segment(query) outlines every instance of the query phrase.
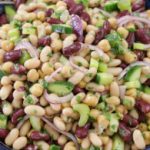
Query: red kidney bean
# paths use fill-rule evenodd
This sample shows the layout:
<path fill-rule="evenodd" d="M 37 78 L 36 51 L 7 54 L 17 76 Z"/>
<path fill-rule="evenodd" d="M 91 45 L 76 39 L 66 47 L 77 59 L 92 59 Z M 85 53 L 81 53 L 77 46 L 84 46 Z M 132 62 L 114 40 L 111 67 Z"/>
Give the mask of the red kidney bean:
<path fill-rule="evenodd" d="M 129 11 L 125 10 L 126 11 L 119 12 L 117 16 L 117 18 L 120 18 L 127 15 L 130 15 Z"/>
<path fill-rule="evenodd" d="M 24 109 L 19 109 L 13 113 L 11 118 L 11 122 L 16 125 L 18 122 L 18 120 L 19 118 L 24 116 L 25 114 Z"/>
<path fill-rule="evenodd" d="M 120 122 L 119 124 L 119 128 L 118 131 L 120 135 L 125 142 L 130 142 L 132 139 L 132 132 L 131 131 L 124 123 Z"/>
<path fill-rule="evenodd" d="M 38 150 L 38 146 L 36 145 L 29 144 L 23 149 L 26 150 Z"/>
<path fill-rule="evenodd" d="M 150 104 L 142 100 L 136 100 L 136 104 L 135 105 L 137 109 L 141 112 L 145 114 L 145 113 L 149 113 L 150 111 Z"/>
<path fill-rule="evenodd" d="M 8 102 L 12 102 L 13 100 L 13 92 L 8 96 L 7 100 Z"/>
<path fill-rule="evenodd" d="M 148 30 L 143 29 L 139 29 L 135 32 L 135 36 L 136 40 L 141 42 L 145 44 L 149 44 L 150 42 L 150 36 L 148 35 L 146 31 Z"/>
<path fill-rule="evenodd" d="M 123 117 L 123 122 L 127 125 L 131 127 L 136 127 L 138 124 L 138 120 L 127 114 Z"/>
<path fill-rule="evenodd" d="M 86 124 L 85 126 L 81 127 L 77 126 L 75 133 L 78 138 L 82 139 L 86 137 L 87 137 L 90 126 L 90 124 Z"/>
<path fill-rule="evenodd" d="M 141 61 L 143 61 L 143 60 L 145 56 L 145 52 L 141 50 L 134 50 L 134 52 L 137 56 L 137 59 Z"/>
<path fill-rule="evenodd" d="M 48 18 L 47 21 L 49 24 L 63 24 L 63 23 L 60 19 L 54 18 Z"/>
<path fill-rule="evenodd" d="M 76 5 L 75 1 L 73 0 L 64 0 L 64 1 L 67 5 L 69 8 L 74 6 L 75 5 Z"/>
<path fill-rule="evenodd" d="M 0 15 L 0 25 L 2 25 L 8 23 L 8 22 L 7 18 L 5 14 L 1 14 L 3 15 Z"/>
<path fill-rule="evenodd" d="M 150 79 L 147 79 L 144 83 L 144 85 L 149 86 L 150 86 Z"/>
<path fill-rule="evenodd" d="M 47 36 L 48 37 L 43 37 L 39 39 L 38 44 L 39 46 L 43 46 L 50 45 L 51 41 L 51 38 Z"/>
<path fill-rule="evenodd" d="M 80 16 L 83 20 L 89 24 L 91 23 L 91 19 L 88 13 L 84 12 L 83 11 L 80 15 Z"/>
<path fill-rule="evenodd" d="M 135 33 L 134 32 L 130 32 L 127 38 L 126 39 L 127 42 L 129 47 L 133 47 L 132 46 L 135 41 Z"/>
<path fill-rule="evenodd" d="M 26 73 L 26 69 L 23 65 L 17 64 L 18 65 L 14 65 L 11 70 L 11 73 L 16 74 L 25 74 Z"/>
<path fill-rule="evenodd" d="M 41 133 L 38 131 L 32 131 L 30 135 L 30 139 L 34 141 L 37 141 L 42 140 L 46 141 L 50 140 L 50 139 L 49 135 L 45 133 Z"/>
<path fill-rule="evenodd" d="M 70 56 L 74 54 L 79 51 L 80 51 L 81 47 L 81 44 L 78 42 L 77 42 L 73 43 L 73 44 L 69 46 L 64 48 L 63 50 L 63 54 L 66 56 Z"/>
<path fill-rule="evenodd" d="M 145 0 L 139 0 L 141 1 L 136 1 L 138 2 L 134 1 L 136 2 L 132 4 L 132 11 L 134 11 L 139 10 L 139 9 L 144 7 L 145 5 Z"/>
<path fill-rule="evenodd" d="M 77 86 L 75 86 L 73 90 L 73 93 L 76 94 L 77 94 L 81 92 L 85 92 L 85 90 Z"/>
<path fill-rule="evenodd" d="M 124 69 L 129 65 L 125 62 L 123 60 L 119 66 L 120 67 L 123 69 Z"/>
<path fill-rule="evenodd" d="M 75 4 L 77 5 L 73 5 L 72 8 L 71 6 L 69 10 L 70 14 L 76 14 L 80 15 L 84 9 L 84 6 L 81 4 Z"/>
<path fill-rule="evenodd" d="M 4 129 L 0 128 L 0 137 L 1 139 L 5 139 L 9 132 L 7 129 Z"/>
<path fill-rule="evenodd" d="M 22 54 L 21 50 L 13 50 L 15 51 L 7 52 L 4 54 L 4 58 L 3 58 L 5 62 L 8 61 L 14 61 L 18 60 L 21 56 Z"/>
<path fill-rule="evenodd" d="M 138 113 L 139 115 L 138 121 L 139 123 L 147 121 L 146 120 L 146 115 L 143 113 L 139 111 Z"/>
<path fill-rule="evenodd" d="M 54 10 L 51 8 L 49 8 L 46 12 L 46 17 L 51 17 L 52 13 L 53 15 Z"/>
<path fill-rule="evenodd" d="M 26 0 L 16 0 L 14 1 L 15 3 L 15 7 L 17 8 L 22 4 L 26 2 Z"/>
<path fill-rule="evenodd" d="M 111 29 L 110 23 L 107 21 L 106 20 L 102 28 L 100 28 L 98 32 L 96 34 L 94 44 L 98 44 L 100 40 L 102 40 L 106 35 L 110 33 Z"/>

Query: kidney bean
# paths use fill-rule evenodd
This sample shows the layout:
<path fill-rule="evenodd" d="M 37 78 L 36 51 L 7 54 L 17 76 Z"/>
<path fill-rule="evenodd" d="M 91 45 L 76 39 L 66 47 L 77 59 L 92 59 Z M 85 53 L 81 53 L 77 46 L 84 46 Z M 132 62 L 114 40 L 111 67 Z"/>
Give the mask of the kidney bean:
<path fill-rule="evenodd" d="M 133 47 L 132 46 L 135 41 L 135 33 L 134 32 L 130 32 L 127 38 L 126 39 L 127 42 L 129 47 Z"/>
<path fill-rule="evenodd" d="M 34 141 L 37 141 L 42 140 L 46 141 L 50 140 L 50 139 L 49 135 L 45 133 L 41 133 L 38 131 L 32 131 L 32 133 L 30 135 L 30 139 Z"/>
<path fill-rule="evenodd" d="M 80 16 L 83 20 L 89 24 L 91 23 L 91 19 L 88 13 L 84 12 L 83 11 L 80 15 Z"/>
<path fill-rule="evenodd" d="M 123 69 L 124 69 L 129 65 L 125 62 L 123 60 L 119 66 L 120 67 Z"/>
<path fill-rule="evenodd" d="M 51 8 L 49 8 L 46 12 L 46 17 L 51 17 L 52 13 L 53 15 L 54 10 Z"/>
<path fill-rule="evenodd" d="M 24 109 L 19 109 L 13 113 L 11 118 L 11 122 L 16 125 L 18 122 L 18 120 L 19 118 L 24 116 L 25 114 Z"/>
<path fill-rule="evenodd" d="M 70 14 L 76 14 L 80 15 L 84 9 L 84 6 L 81 4 L 75 4 L 77 5 L 73 5 L 72 8 L 71 6 L 69 10 Z"/>
<path fill-rule="evenodd" d="M 141 61 L 143 61 L 143 60 L 145 56 L 145 52 L 141 50 L 134 50 L 134 52 L 137 56 L 137 59 Z"/>
<path fill-rule="evenodd" d="M 127 114 L 123 117 L 123 122 L 127 125 L 131 127 L 136 127 L 138 124 L 138 120 Z"/>
<path fill-rule="evenodd" d="M 138 113 L 139 115 L 138 122 L 140 123 L 141 122 L 145 122 L 146 120 L 146 115 L 143 113 L 139 111 Z"/>
<path fill-rule="evenodd" d="M 73 90 L 73 93 L 76 94 L 77 94 L 81 92 L 85 92 L 85 90 L 77 86 L 75 86 Z"/>
<path fill-rule="evenodd" d="M 43 46 L 50 45 L 51 41 L 51 38 L 47 36 L 45 37 L 43 37 L 39 39 L 38 44 L 39 46 Z"/>
<path fill-rule="evenodd" d="M 150 42 L 150 36 L 148 35 L 146 31 L 148 30 L 143 29 L 139 29 L 135 32 L 135 36 L 136 40 L 141 42 L 145 44 L 149 44 Z"/>
<path fill-rule="evenodd" d="M 150 111 L 150 104 L 142 100 L 136 100 L 136 104 L 135 105 L 138 110 L 143 113 L 149 113 Z"/>
<path fill-rule="evenodd" d="M 36 145 L 29 144 L 23 149 L 26 150 L 38 150 L 38 146 Z"/>
<path fill-rule="evenodd" d="M 48 18 L 47 21 L 49 24 L 63 24 L 63 23 L 60 19 L 54 18 Z"/>
<path fill-rule="evenodd" d="M 117 18 L 120 18 L 127 15 L 131 15 L 130 14 L 128 10 L 124 10 L 126 11 L 119 12 L 117 16 Z"/>
<path fill-rule="evenodd" d="M 4 129 L 0 128 L 0 137 L 1 139 L 5 139 L 9 132 L 7 129 Z"/>
<path fill-rule="evenodd" d="M 98 32 L 96 34 L 94 44 L 98 44 L 100 40 L 102 40 L 106 35 L 110 33 L 111 29 L 110 23 L 107 21 L 106 20 L 102 28 L 100 28 Z"/>
<path fill-rule="evenodd" d="M 89 123 L 84 126 L 82 127 L 77 126 L 75 133 L 78 138 L 82 139 L 86 137 L 87 137 L 89 128 L 90 128 L 90 124 Z"/>
<path fill-rule="evenodd" d="M 76 53 L 77 52 L 81 49 L 81 44 L 78 42 L 77 42 L 73 43 L 73 44 L 69 46 L 64 48 L 63 50 L 63 54 L 66 56 L 70 56 Z"/>
<path fill-rule="evenodd" d="M 139 9 L 144 7 L 145 5 L 145 0 L 139 0 L 141 1 L 136 1 L 138 2 L 134 1 L 136 2 L 132 4 L 132 11 L 134 11 L 139 10 Z"/>
<path fill-rule="evenodd" d="M 26 69 L 23 65 L 17 64 L 18 65 L 14 65 L 12 68 L 11 73 L 16 74 L 25 74 L 26 73 Z"/>
<path fill-rule="evenodd" d="M 69 8 L 74 6 L 75 5 L 76 5 L 75 1 L 73 0 L 64 0 L 64 1 L 67 5 Z"/>
<path fill-rule="evenodd" d="M 5 62 L 8 61 L 15 61 L 20 59 L 18 58 L 20 58 L 22 54 L 21 50 L 14 50 L 16 51 L 7 52 L 4 54 L 4 58 L 3 58 Z"/>
<path fill-rule="evenodd" d="M 144 85 L 149 86 L 150 86 L 150 79 L 147 79 L 144 83 Z"/>
<path fill-rule="evenodd" d="M 17 0 L 13 1 L 15 2 L 15 6 L 18 10 L 18 7 L 22 4 L 26 2 L 26 0 Z"/>
<path fill-rule="evenodd" d="M 13 100 L 13 90 L 12 93 L 8 96 L 7 100 L 8 102 L 12 102 Z"/>
<path fill-rule="evenodd" d="M 7 18 L 5 14 L 1 14 L 3 15 L 0 15 L 0 25 L 6 24 L 8 22 Z"/>
<path fill-rule="evenodd" d="M 125 142 L 130 142 L 132 139 L 132 132 L 131 131 L 124 123 L 120 122 L 119 126 L 119 130 L 118 131 L 120 135 Z"/>

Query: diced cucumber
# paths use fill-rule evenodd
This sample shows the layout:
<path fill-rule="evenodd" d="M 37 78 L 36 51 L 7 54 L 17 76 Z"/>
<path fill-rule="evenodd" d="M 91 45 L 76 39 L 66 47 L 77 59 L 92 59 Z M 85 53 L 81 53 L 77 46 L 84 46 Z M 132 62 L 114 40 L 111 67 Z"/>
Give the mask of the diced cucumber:
<path fill-rule="evenodd" d="M 53 24 L 52 27 L 52 31 L 60 33 L 70 34 L 73 33 L 73 30 L 71 26 L 62 24 Z"/>
<path fill-rule="evenodd" d="M 59 60 L 63 65 L 67 64 L 69 62 L 67 58 L 66 57 L 62 55 Z"/>
<path fill-rule="evenodd" d="M 11 29 L 8 33 L 8 34 L 10 41 L 15 42 L 17 42 L 20 38 L 20 32 L 18 28 L 14 28 L 16 29 Z"/>
<path fill-rule="evenodd" d="M 5 13 L 7 17 L 8 20 L 11 21 L 12 21 L 16 13 L 16 12 L 14 8 L 15 7 L 13 7 L 10 5 L 6 5 L 5 8 Z"/>
<path fill-rule="evenodd" d="M 57 145 L 53 144 L 52 146 L 51 144 L 49 150 L 61 150 L 61 147 Z"/>
<path fill-rule="evenodd" d="M 80 1 L 86 8 L 88 6 L 89 2 L 89 0 L 80 0 Z"/>
<path fill-rule="evenodd" d="M 113 75 L 108 73 L 97 73 L 96 78 L 96 82 L 99 84 L 105 85 L 109 85 L 113 80 Z"/>
<path fill-rule="evenodd" d="M 134 43 L 133 45 L 133 49 L 135 49 L 144 50 L 145 48 L 144 44 L 140 43 Z"/>
<path fill-rule="evenodd" d="M 106 72 L 108 68 L 106 63 L 100 62 L 99 64 L 98 71 L 101 72 Z"/>
<path fill-rule="evenodd" d="M 125 81 L 135 81 L 140 79 L 141 74 L 141 70 L 142 70 L 140 66 L 135 66 L 131 68 L 130 68 L 125 77 Z"/>
<path fill-rule="evenodd" d="M 77 104 L 73 105 L 73 110 L 78 112 L 80 114 L 80 118 L 78 124 L 80 127 L 84 126 L 87 122 L 89 118 L 90 110 L 89 106 L 85 104 Z"/>
<path fill-rule="evenodd" d="M 0 70 L 0 79 L 1 81 L 2 77 L 6 75 L 6 73 L 4 71 Z"/>
<path fill-rule="evenodd" d="M 0 128 L 6 129 L 7 125 L 7 116 L 6 116 L 2 114 L 0 114 Z"/>
<path fill-rule="evenodd" d="M 128 109 L 130 110 L 131 108 L 132 110 L 135 104 L 135 100 L 131 97 L 131 99 L 129 96 L 129 99 L 126 95 L 125 97 L 122 101 L 124 106 Z"/>
<path fill-rule="evenodd" d="M 141 88 L 141 84 L 140 81 L 136 80 L 138 81 L 135 81 L 125 82 L 125 87 L 126 85 L 127 89 L 136 88 Z"/>
<path fill-rule="evenodd" d="M 34 27 L 26 27 L 28 28 L 23 28 L 22 34 L 26 35 L 30 35 L 34 34 L 35 36 L 36 32 L 36 28 Z"/>
<path fill-rule="evenodd" d="M 48 83 L 48 87 L 47 88 L 48 92 L 54 93 L 58 95 L 59 96 L 63 96 L 68 94 L 71 93 L 74 87 L 74 86 L 71 82 L 65 81 L 58 81 L 54 82 Z"/>
<path fill-rule="evenodd" d="M 34 116 L 30 116 L 30 122 L 33 129 L 36 130 L 40 131 L 42 126 L 41 125 L 41 121 L 39 117 Z"/>
<path fill-rule="evenodd" d="M 94 68 L 93 67 L 97 69 L 98 69 L 99 63 L 96 59 L 91 58 L 90 63 L 90 68 Z"/>
<path fill-rule="evenodd" d="M 32 57 L 30 55 L 26 50 L 23 50 L 22 53 L 22 55 L 19 61 L 21 65 L 22 63 L 24 66 L 24 62 Z"/>
<path fill-rule="evenodd" d="M 118 5 L 117 5 L 120 11 L 122 11 L 129 10 L 127 11 L 131 12 L 131 0 L 119 0 L 118 3 Z"/>
<path fill-rule="evenodd" d="M 112 150 L 124 150 L 125 146 L 124 148 L 124 143 L 122 139 L 117 135 L 116 134 L 113 138 L 113 145 Z"/>
<path fill-rule="evenodd" d="M 150 94 L 150 87 L 146 86 L 144 87 L 144 91 L 146 94 Z"/>
<path fill-rule="evenodd" d="M 38 101 L 38 100 L 35 96 L 31 95 L 27 95 L 29 96 L 24 97 L 23 104 L 23 106 L 33 105 L 37 103 Z"/>
<path fill-rule="evenodd" d="M 107 1 L 104 6 L 104 9 L 109 12 L 110 12 L 114 11 L 118 9 L 117 5 L 118 1 L 116 0 L 109 0 L 111 1 Z"/>

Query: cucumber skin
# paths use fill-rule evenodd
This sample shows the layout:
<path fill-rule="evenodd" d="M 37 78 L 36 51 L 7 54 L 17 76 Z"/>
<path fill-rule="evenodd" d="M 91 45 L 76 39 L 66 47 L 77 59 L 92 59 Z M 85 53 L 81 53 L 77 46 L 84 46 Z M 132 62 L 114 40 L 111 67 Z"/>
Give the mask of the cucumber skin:
<path fill-rule="evenodd" d="M 2 114 L 0 114 L 0 128 L 5 129 L 6 129 L 7 125 L 7 116 L 6 116 Z"/>
<path fill-rule="evenodd" d="M 71 93 L 74 87 L 74 86 L 71 82 L 65 81 L 57 81 L 55 82 L 49 83 L 47 87 L 48 92 L 54 93 L 58 95 L 59 96 L 63 96 L 68 94 Z"/>
<path fill-rule="evenodd" d="M 40 118 L 34 116 L 30 116 L 30 120 L 31 126 L 32 126 L 34 130 L 40 131 L 41 129 L 41 125 Z"/>
<path fill-rule="evenodd" d="M 110 1 L 106 2 L 105 6 L 104 4 L 104 9 L 109 12 L 111 12 L 115 10 L 118 10 L 117 3 L 117 1 L 111 1 L 109 2 Z"/>
<path fill-rule="evenodd" d="M 144 87 L 144 91 L 146 94 L 150 94 L 150 87 L 146 86 Z"/>
<path fill-rule="evenodd" d="M 96 82 L 99 84 L 105 85 L 109 85 L 113 80 L 113 75 L 106 73 L 97 73 L 96 78 Z"/>
<path fill-rule="evenodd" d="M 112 150 L 124 150 L 124 143 L 121 138 L 117 135 L 115 135 L 113 139 L 113 145 Z"/>
<path fill-rule="evenodd" d="M 125 82 L 125 84 L 127 88 L 128 89 L 135 88 L 139 88 L 137 89 L 141 88 L 141 84 L 140 81 L 136 80 L 137 81 L 133 81 Z"/>
<path fill-rule="evenodd" d="M 125 77 L 125 81 L 134 81 L 139 80 L 141 73 L 141 67 L 139 66 L 135 66 L 131 68 L 130 68 Z"/>

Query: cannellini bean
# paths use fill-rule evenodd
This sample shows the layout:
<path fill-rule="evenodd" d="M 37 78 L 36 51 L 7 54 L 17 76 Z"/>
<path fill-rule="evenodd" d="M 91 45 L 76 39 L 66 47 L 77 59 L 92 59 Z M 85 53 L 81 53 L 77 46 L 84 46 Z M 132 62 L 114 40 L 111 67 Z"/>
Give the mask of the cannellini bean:
<path fill-rule="evenodd" d="M 108 143 L 106 144 L 104 150 L 112 150 L 112 144 L 113 146 L 112 140 L 109 139 Z"/>
<path fill-rule="evenodd" d="M 115 76 L 117 76 L 121 73 L 122 69 L 121 67 L 116 67 L 112 68 L 108 68 L 107 72 Z"/>
<path fill-rule="evenodd" d="M 62 121 L 62 119 L 56 116 L 57 117 L 54 117 L 53 121 L 56 127 L 61 130 L 63 131 L 67 130 L 66 129 L 65 123 Z"/>
<path fill-rule="evenodd" d="M 135 144 L 138 149 L 144 149 L 146 145 L 142 134 L 140 130 L 136 129 L 135 131 L 134 129 L 133 136 L 133 140 Z"/>
<path fill-rule="evenodd" d="M 45 36 L 46 34 L 45 27 L 42 23 L 41 25 L 38 25 L 37 28 L 38 38 L 41 38 Z"/>
<path fill-rule="evenodd" d="M 82 148 L 84 149 L 88 149 L 90 146 L 90 141 L 88 137 L 87 137 L 83 139 L 81 145 Z"/>
<path fill-rule="evenodd" d="M 116 106 L 120 104 L 120 99 L 119 98 L 115 96 L 110 96 L 112 97 L 106 98 L 106 102 L 109 104 L 114 105 Z"/>
<path fill-rule="evenodd" d="M 28 69 L 34 69 L 39 67 L 40 65 L 40 60 L 37 58 L 32 58 L 28 60 L 24 63 L 24 66 Z"/>
<path fill-rule="evenodd" d="M 100 147 L 102 144 L 102 142 L 99 136 L 95 133 L 91 132 L 90 134 L 89 132 L 89 138 L 91 142 L 94 146 Z"/>
<path fill-rule="evenodd" d="M 30 121 L 28 121 L 30 120 L 26 121 L 20 129 L 20 136 L 26 136 L 29 131 L 31 127 Z"/>
<path fill-rule="evenodd" d="M 9 74 L 9 78 L 13 81 L 22 81 L 26 80 L 26 76 L 24 75 L 19 75 L 19 76 L 15 74 L 11 74 L 10 76 Z"/>
<path fill-rule="evenodd" d="M 2 109 L 3 113 L 8 116 L 8 115 L 12 114 L 13 110 L 13 108 L 11 104 L 7 102 L 3 104 Z"/>
<path fill-rule="evenodd" d="M 5 143 L 9 146 L 11 146 L 15 140 L 16 140 L 19 135 L 19 130 L 16 128 L 15 128 L 11 130 L 5 139 Z"/>
<path fill-rule="evenodd" d="M 40 147 L 41 150 L 49 150 L 49 144 L 47 142 L 43 141 L 39 141 L 34 144 L 37 145 L 39 147 Z"/>
<path fill-rule="evenodd" d="M 69 142 L 65 144 L 64 149 L 65 150 L 76 150 L 76 148 L 73 142 Z"/>
<path fill-rule="evenodd" d="M 3 76 L 1 79 L 1 84 L 3 85 L 7 85 L 11 84 L 11 81 L 9 77 L 7 76 Z"/>
<path fill-rule="evenodd" d="M 87 84 L 86 87 L 87 90 L 95 92 L 102 92 L 106 89 L 105 88 L 103 85 L 99 85 L 93 82 L 91 82 Z"/>
<path fill-rule="evenodd" d="M 6 85 L 2 87 L 0 91 L 0 96 L 1 100 L 3 100 L 7 99 L 7 98 L 10 94 L 12 90 L 12 85 Z"/>
<path fill-rule="evenodd" d="M 28 105 L 30 106 L 26 106 L 24 110 L 27 115 L 41 116 L 45 115 L 45 111 L 44 108 L 41 107 L 37 105 Z"/>
<path fill-rule="evenodd" d="M 119 59 L 112 59 L 110 63 L 107 65 L 110 67 L 115 67 L 121 64 L 121 60 Z"/>
<path fill-rule="evenodd" d="M 81 66 L 86 67 L 90 66 L 89 65 L 88 61 L 82 57 L 80 56 L 74 56 L 74 63 L 77 64 L 81 64 Z"/>
<path fill-rule="evenodd" d="M 115 96 L 119 97 L 120 93 L 119 86 L 117 82 L 112 82 L 110 86 L 110 92 L 111 96 Z"/>
<path fill-rule="evenodd" d="M 67 140 L 66 136 L 62 135 L 60 137 L 59 135 L 58 142 L 59 145 L 64 145 L 67 141 Z"/>
<path fill-rule="evenodd" d="M 47 46 L 43 48 L 40 54 L 40 60 L 43 62 L 47 62 L 48 61 L 50 56 L 51 56 L 52 52 L 51 47 L 49 46 Z"/>
<path fill-rule="evenodd" d="M 141 98 L 148 103 L 150 103 L 150 95 L 145 93 L 142 93 Z"/>
<path fill-rule="evenodd" d="M 26 146 L 27 142 L 27 138 L 25 137 L 20 137 L 16 139 L 13 144 L 13 149 L 18 150 L 20 150 Z"/>

